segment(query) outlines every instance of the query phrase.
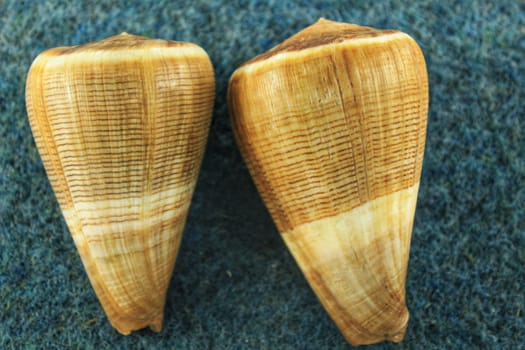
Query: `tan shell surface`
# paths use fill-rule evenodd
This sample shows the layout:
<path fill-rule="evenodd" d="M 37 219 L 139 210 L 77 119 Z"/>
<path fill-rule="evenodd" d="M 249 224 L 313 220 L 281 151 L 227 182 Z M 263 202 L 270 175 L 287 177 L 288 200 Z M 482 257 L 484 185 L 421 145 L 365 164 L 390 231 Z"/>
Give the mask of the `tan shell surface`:
<path fill-rule="evenodd" d="M 204 151 L 214 99 L 214 78 L 212 65 L 205 51 L 193 44 L 150 39 L 124 33 L 96 43 L 48 50 L 36 58 L 29 72 L 26 87 L 27 110 L 34 138 L 49 178 L 92 285 L 112 325 L 123 334 L 148 326 L 157 331 L 161 330 L 166 293 L 174 266 L 188 210 Z"/>
<path fill-rule="evenodd" d="M 286 243 L 317 295 L 348 341 L 355 345 L 374 343 L 384 340 L 401 341 L 409 318 L 405 302 L 405 281 L 412 227 L 424 149 L 428 103 L 428 86 L 424 58 L 418 46 L 408 35 L 394 31 L 381 31 L 349 24 L 321 20 L 268 52 L 249 61 L 235 72 L 231 78 L 228 98 L 233 127 L 239 146 L 260 193 Z"/>

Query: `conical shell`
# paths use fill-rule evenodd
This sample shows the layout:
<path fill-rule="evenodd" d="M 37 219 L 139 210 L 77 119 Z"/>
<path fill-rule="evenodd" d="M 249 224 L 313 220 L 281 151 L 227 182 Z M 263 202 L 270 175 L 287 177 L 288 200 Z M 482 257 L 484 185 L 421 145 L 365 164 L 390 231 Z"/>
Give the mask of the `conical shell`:
<path fill-rule="evenodd" d="M 398 342 L 403 338 L 409 317 L 405 302 L 405 279 L 425 141 L 428 101 L 428 90 L 425 62 L 419 47 L 408 35 L 395 31 L 382 31 L 356 25 L 320 20 L 266 53 L 246 63 L 233 73 L 229 88 L 229 105 L 234 133 L 255 183 L 283 238 L 314 291 L 347 340 L 354 345 L 367 344 L 388 340 Z"/>
<path fill-rule="evenodd" d="M 205 51 L 193 44 L 150 39 L 123 33 L 99 42 L 80 46 L 51 49 L 40 54 L 33 63 L 28 75 L 26 90 L 27 109 L 34 138 L 49 178 L 92 285 L 112 325 L 123 334 L 148 326 L 155 331 L 161 331 L 166 292 L 174 266 L 188 209 L 197 178 L 209 128 L 214 97 L 214 75 L 211 63 Z"/>

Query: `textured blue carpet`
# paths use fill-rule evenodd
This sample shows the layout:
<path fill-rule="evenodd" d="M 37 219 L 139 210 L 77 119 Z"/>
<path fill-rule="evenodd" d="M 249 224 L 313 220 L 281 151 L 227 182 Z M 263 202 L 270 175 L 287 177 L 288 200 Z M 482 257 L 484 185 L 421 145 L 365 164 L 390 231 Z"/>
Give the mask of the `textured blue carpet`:
<path fill-rule="evenodd" d="M 90 349 L 343 349 L 350 348 L 322 308 L 280 238 L 246 170 L 231 133 L 225 100 L 228 77 L 238 65 L 322 17 L 335 20 L 406 31 L 418 41 L 427 59 L 431 95 L 427 143 L 407 281 L 407 302 L 412 315 L 405 340 L 400 345 L 378 344 L 370 349 L 523 349 L 525 336 L 525 142 L 523 138 L 525 114 L 525 5 L 523 1 L 420 1 L 410 6 L 401 1 L 370 2 L 306 1 L 99 1 L 93 6 L 89 2 L 29 1 L 4 0 L 0 2 L 0 349 L 42 348 L 49 349 L 81 348 Z M 154 37 L 195 42 L 207 50 L 215 65 L 217 92 L 214 116 L 207 149 L 168 296 L 164 326 L 160 335 L 144 329 L 125 338 L 111 328 L 89 283 L 50 186 L 33 141 L 25 111 L 24 90 L 26 72 L 35 56 L 46 48 L 84 43 L 124 32 Z"/>

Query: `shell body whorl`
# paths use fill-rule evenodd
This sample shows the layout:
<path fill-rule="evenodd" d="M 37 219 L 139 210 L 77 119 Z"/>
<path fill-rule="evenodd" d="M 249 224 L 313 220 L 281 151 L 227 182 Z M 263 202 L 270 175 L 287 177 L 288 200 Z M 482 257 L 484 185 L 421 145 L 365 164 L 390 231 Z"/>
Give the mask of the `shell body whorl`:
<path fill-rule="evenodd" d="M 408 320 L 408 312 L 405 302 L 405 281 L 411 235 L 425 143 L 428 102 L 428 86 L 424 58 L 418 46 L 408 35 L 395 31 L 382 31 L 356 25 L 320 20 L 269 51 L 249 61 L 234 72 L 230 81 L 228 98 L 232 124 L 237 141 L 255 183 L 281 235 L 314 291 L 347 340 L 354 345 L 367 344 L 388 340 L 399 342 L 403 338 Z"/>
<path fill-rule="evenodd" d="M 124 33 L 95 43 L 47 50 L 36 58 L 29 72 L 26 87 L 26 104 L 33 135 L 47 173 L 92 285 L 112 325 L 122 334 L 148 326 L 157 332 L 161 330 L 166 293 L 176 258 L 187 213 L 203 155 L 210 121 L 214 97 L 214 81 L 212 64 L 204 50 L 194 44 L 151 39 Z"/>

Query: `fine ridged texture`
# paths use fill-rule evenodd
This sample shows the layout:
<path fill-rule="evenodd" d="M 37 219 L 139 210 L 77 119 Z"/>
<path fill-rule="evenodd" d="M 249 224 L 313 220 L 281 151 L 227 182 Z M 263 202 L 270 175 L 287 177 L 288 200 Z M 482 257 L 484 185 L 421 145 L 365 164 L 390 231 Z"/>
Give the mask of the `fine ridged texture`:
<path fill-rule="evenodd" d="M 406 34 L 390 30 L 383 31 L 351 24 L 337 23 L 321 19 L 268 52 L 249 61 L 234 72 L 230 81 L 228 101 L 235 136 L 257 187 L 284 240 L 316 294 L 347 340 L 354 345 L 368 344 L 387 340 L 398 342 L 403 338 L 409 319 L 405 301 L 405 284 L 410 242 L 425 143 L 428 102 L 428 85 L 424 58 L 417 44 Z"/>
<path fill-rule="evenodd" d="M 148 326 L 155 331 L 161 331 L 166 293 L 174 266 L 188 210 L 202 159 L 210 122 L 214 96 L 214 75 L 212 65 L 205 51 L 195 44 L 151 39 L 123 33 L 99 42 L 79 46 L 50 49 L 39 55 L 32 64 L 26 84 L 26 102 L 32 132 L 47 173 L 92 285 L 112 325 L 123 335 Z"/>

